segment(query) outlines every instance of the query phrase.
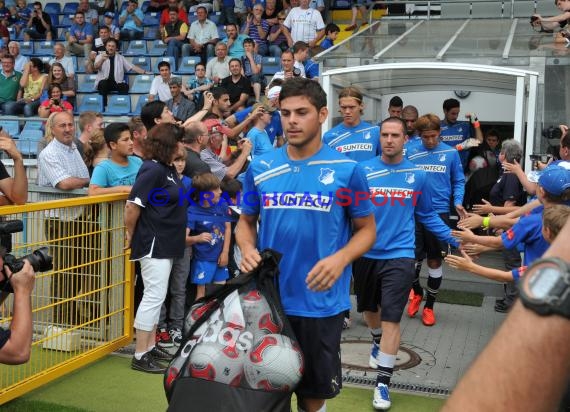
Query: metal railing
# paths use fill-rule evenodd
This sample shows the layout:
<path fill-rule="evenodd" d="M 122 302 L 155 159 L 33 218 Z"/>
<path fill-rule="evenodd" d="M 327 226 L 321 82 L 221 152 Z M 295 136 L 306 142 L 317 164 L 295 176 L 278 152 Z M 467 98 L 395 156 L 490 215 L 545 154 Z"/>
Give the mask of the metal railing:
<path fill-rule="evenodd" d="M 84 196 L 61 199 L 64 194 L 58 193 L 59 200 L 31 203 L 21 206 L 7 206 L 0 208 L 0 220 L 22 220 L 24 231 L 12 234 L 12 254 L 18 257 L 29 253 L 43 246 L 47 246 L 53 258 L 53 270 L 37 274 L 32 300 L 33 322 L 33 341 L 31 358 L 26 364 L 18 366 L 0 365 L 0 405 L 25 393 L 106 355 L 130 342 L 132 338 L 132 286 L 133 272 L 124 247 L 124 233 L 123 212 L 126 195 Z M 0 307 L 0 317 L 3 327 L 8 327 L 11 319 L 12 299 L 10 296 Z M 80 193 L 70 193 L 69 196 L 76 196 Z"/>

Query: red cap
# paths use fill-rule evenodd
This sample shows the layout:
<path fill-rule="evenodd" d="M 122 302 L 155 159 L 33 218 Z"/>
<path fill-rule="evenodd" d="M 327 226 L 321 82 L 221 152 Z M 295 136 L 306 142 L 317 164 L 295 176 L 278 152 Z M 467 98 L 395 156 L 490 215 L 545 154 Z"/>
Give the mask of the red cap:
<path fill-rule="evenodd" d="M 208 131 L 208 134 L 212 132 L 214 128 L 219 132 L 223 134 L 227 135 L 231 134 L 231 129 L 224 125 L 217 119 L 208 119 L 202 122 L 207 127 Z"/>

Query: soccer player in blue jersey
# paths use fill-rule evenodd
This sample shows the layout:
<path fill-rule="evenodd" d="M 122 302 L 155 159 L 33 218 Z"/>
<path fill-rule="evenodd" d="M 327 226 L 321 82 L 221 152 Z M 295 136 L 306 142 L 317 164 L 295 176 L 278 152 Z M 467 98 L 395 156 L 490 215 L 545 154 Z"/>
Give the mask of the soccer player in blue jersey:
<path fill-rule="evenodd" d="M 443 221 L 449 224 L 450 202 L 451 198 L 460 217 L 464 217 L 466 213 L 462 205 L 463 201 L 465 180 L 459 157 L 458 151 L 440 141 L 440 120 L 435 114 L 429 114 L 420 117 L 414 126 L 421 136 L 421 140 L 407 146 L 406 155 L 410 161 L 426 171 L 428 176 L 428 183 L 425 189 L 431 198 L 433 209 L 439 214 Z M 416 277 L 414 281 L 408 308 L 408 315 L 413 318 L 418 311 L 423 297 L 423 290 L 419 281 L 419 275 L 423 258 L 427 256 L 428 271 L 429 275 L 427 285 L 427 297 L 424 309 L 422 313 L 422 323 L 427 326 L 433 326 L 436 321 L 433 308 L 442 280 L 442 254 L 448 251 L 447 245 L 441 242 L 428 230 L 422 224 L 417 224 L 416 239 Z"/>
<path fill-rule="evenodd" d="M 406 138 L 406 124 L 401 118 L 393 117 L 383 120 L 380 139 L 382 155 L 361 163 L 370 187 L 371 199 L 374 206 L 377 237 L 373 247 L 354 263 L 353 268 L 358 311 L 364 313 L 364 318 L 373 336 L 373 343 L 369 362 L 371 367 L 379 370 L 373 400 L 373 407 L 378 410 L 387 410 L 391 405 L 388 388 L 392 375 L 400 342 L 400 322 L 414 277 L 415 218 L 429 228 L 442 242 L 458 244 L 451 236 L 451 231 L 431 207 L 430 192 L 426 190 L 427 173 L 403 157 L 403 149 Z M 381 341 L 375 338 L 381 327 L 383 332 Z"/>
<path fill-rule="evenodd" d="M 243 193 L 257 193 L 257 202 L 253 202 L 250 195 L 244 205 L 236 231 L 236 240 L 242 252 L 241 270 L 248 272 L 257 267 L 261 260 L 258 250 L 272 248 L 283 254 L 280 264 L 279 288 L 282 303 L 304 355 L 304 376 L 296 390 L 299 411 L 314 412 L 326 410 L 325 400 L 337 396 L 341 387 L 340 341 L 345 310 L 350 308 L 349 290 L 350 272 L 348 265 L 371 248 L 375 240 L 375 223 L 364 172 L 358 164 L 327 146 L 321 141 L 321 125 L 327 118 L 326 95 L 318 83 L 308 79 L 294 78 L 284 82 L 280 95 L 282 122 L 289 143 L 275 151 L 253 159 L 245 177 Z"/>
<path fill-rule="evenodd" d="M 483 143 L 483 136 L 478 119 L 475 114 L 468 114 L 466 115 L 470 121 L 458 121 L 460 109 L 460 102 L 456 99 L 451 98 L 444 101 L 443 106 L 444 118 L 441 122 L 441 140 L 450 146 L 454 147 L 461 152 L 460 157 L 465 171 L 469 154 L 469 149 Z M 474 135 L 471 132 L 471 126 L 473 127 Z"/>
<path fill-rule="evenodd" d="M 361 116 L 364 110 L 363 97 L 362 93 L 356 88 L 351 86 L 341 90 L 339 94 L 339 109 L 343 118 L 343 122 L 325 133 L 323 138 L 323 142 L 352 159 L 358 161 L 368 160 L 380 153 L 379 140 L 379 127 L 361 120 Z"/>

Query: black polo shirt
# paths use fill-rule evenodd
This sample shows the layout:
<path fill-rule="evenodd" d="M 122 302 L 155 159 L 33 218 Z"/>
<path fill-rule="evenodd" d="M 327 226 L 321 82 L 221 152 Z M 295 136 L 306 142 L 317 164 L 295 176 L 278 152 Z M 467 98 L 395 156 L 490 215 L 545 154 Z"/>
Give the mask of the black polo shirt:
<path fill-rule="evenodd" d="M 252 96 L 252 88 L 250 80 L 243 76 L 235 83 L 232 80 L 232 76 L 230 75 L 222 80 L 221 85 L 224 89 L 228 91 L 230 102 L 233 106 L 240 98 L 242 93 Z"/>
<path fill-rule="evenodd" d="M 191 149 L 187 149 L 187 153 L 186 164 L 183 174 L 191 178 L 198 174 L 211 172 L 211 171 L 207 163 L 206 163 L 200 158 L 200 154 Z"/>
<path fill-rule="evenodd" d="M 131 244 L 131 259 L 136 260 L 146 257 L 165 259 L 182 257 L 184 253 L 187 218 L 186 212 L 187 204 L 183 197 L 179 202 L 180 195 L 184 193 L 184 189 L 178 177 L 174 167 L 165 165 L 154 160 L 144 160 L 127 200 L 141 207 L 141 213 L 135 228 Z"/>

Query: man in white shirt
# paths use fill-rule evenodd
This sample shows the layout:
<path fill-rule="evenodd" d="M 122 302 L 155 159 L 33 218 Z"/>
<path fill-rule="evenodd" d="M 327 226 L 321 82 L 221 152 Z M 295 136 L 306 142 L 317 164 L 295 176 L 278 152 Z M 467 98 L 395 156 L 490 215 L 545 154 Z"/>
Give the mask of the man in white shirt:
<path fill-rule="evenodd" d="M 73 59 L 69 56 L 65 56 L 65 47 L 63 43 L 57 43 L 53 46 L 54 58 L 50 59 L 49 64 L 51 65 L 56 62 L 61 63 L 65 71 L 66 76 L 69 78 L 73 78 L 75 73 Z"/>
<path fill-rule="evenodd" d="M 219 38 L 216 24 L 207 19 L 207 10 L 204 6 L 199 6 L 196 11 L 196 13 L 198 20 L 193 22 L 191 25 L 187 37 L 190 43 L 182 45 L 182 56 L 196 55 L 201 57 L 203 63 L 207 62 L 209 58 L 214 56 L 214 45 L 218 42 Z"/>
<path fill-rule="evenodd" d="M 220 80 L 229 76 L 230 75 L 229 66 L 229 62 L 231 58 L 227 54 L 227 44 L 220 42 L 217 43 L 215 47 L 216 58 L 209 60 L 206 66 L 206 77 L 210 79 L 217 85 Z"/>
<path fill-rule="evenodd" d="M 306 42 L 312 50 L 324 36 L 325 32 L 325 25 L 319 10 L 309 8 L 309 0 L 300 0 L 300 7 L 294 7 L 287 16 L 283 26 L 290 32 L 293 42 L 302 41 Z"/>
<path fill-rule="evenodd" d="M 25 64 L 29 61 L 29 58 L 20 54 L 20 47 L 17 41 L 12 41 L 8 43 L 8 49 L 9 53 L 14 57 L 15 64 L 14 62 L 14 70 L 22 73 L 24 69 Z"/>
<path fill-rule="evenodd" d="M 159 72 L 160 74 L 154 78 L 151 84 L 148 101 L 153 101 L 157 98 L 161 101 L 165 102 L 173 97 L 172 96 L 170 90 L 169 83 L 171 76 L 171 70 L 169 62 L 165 61 L 161 61 L 158 65 Z"/>

